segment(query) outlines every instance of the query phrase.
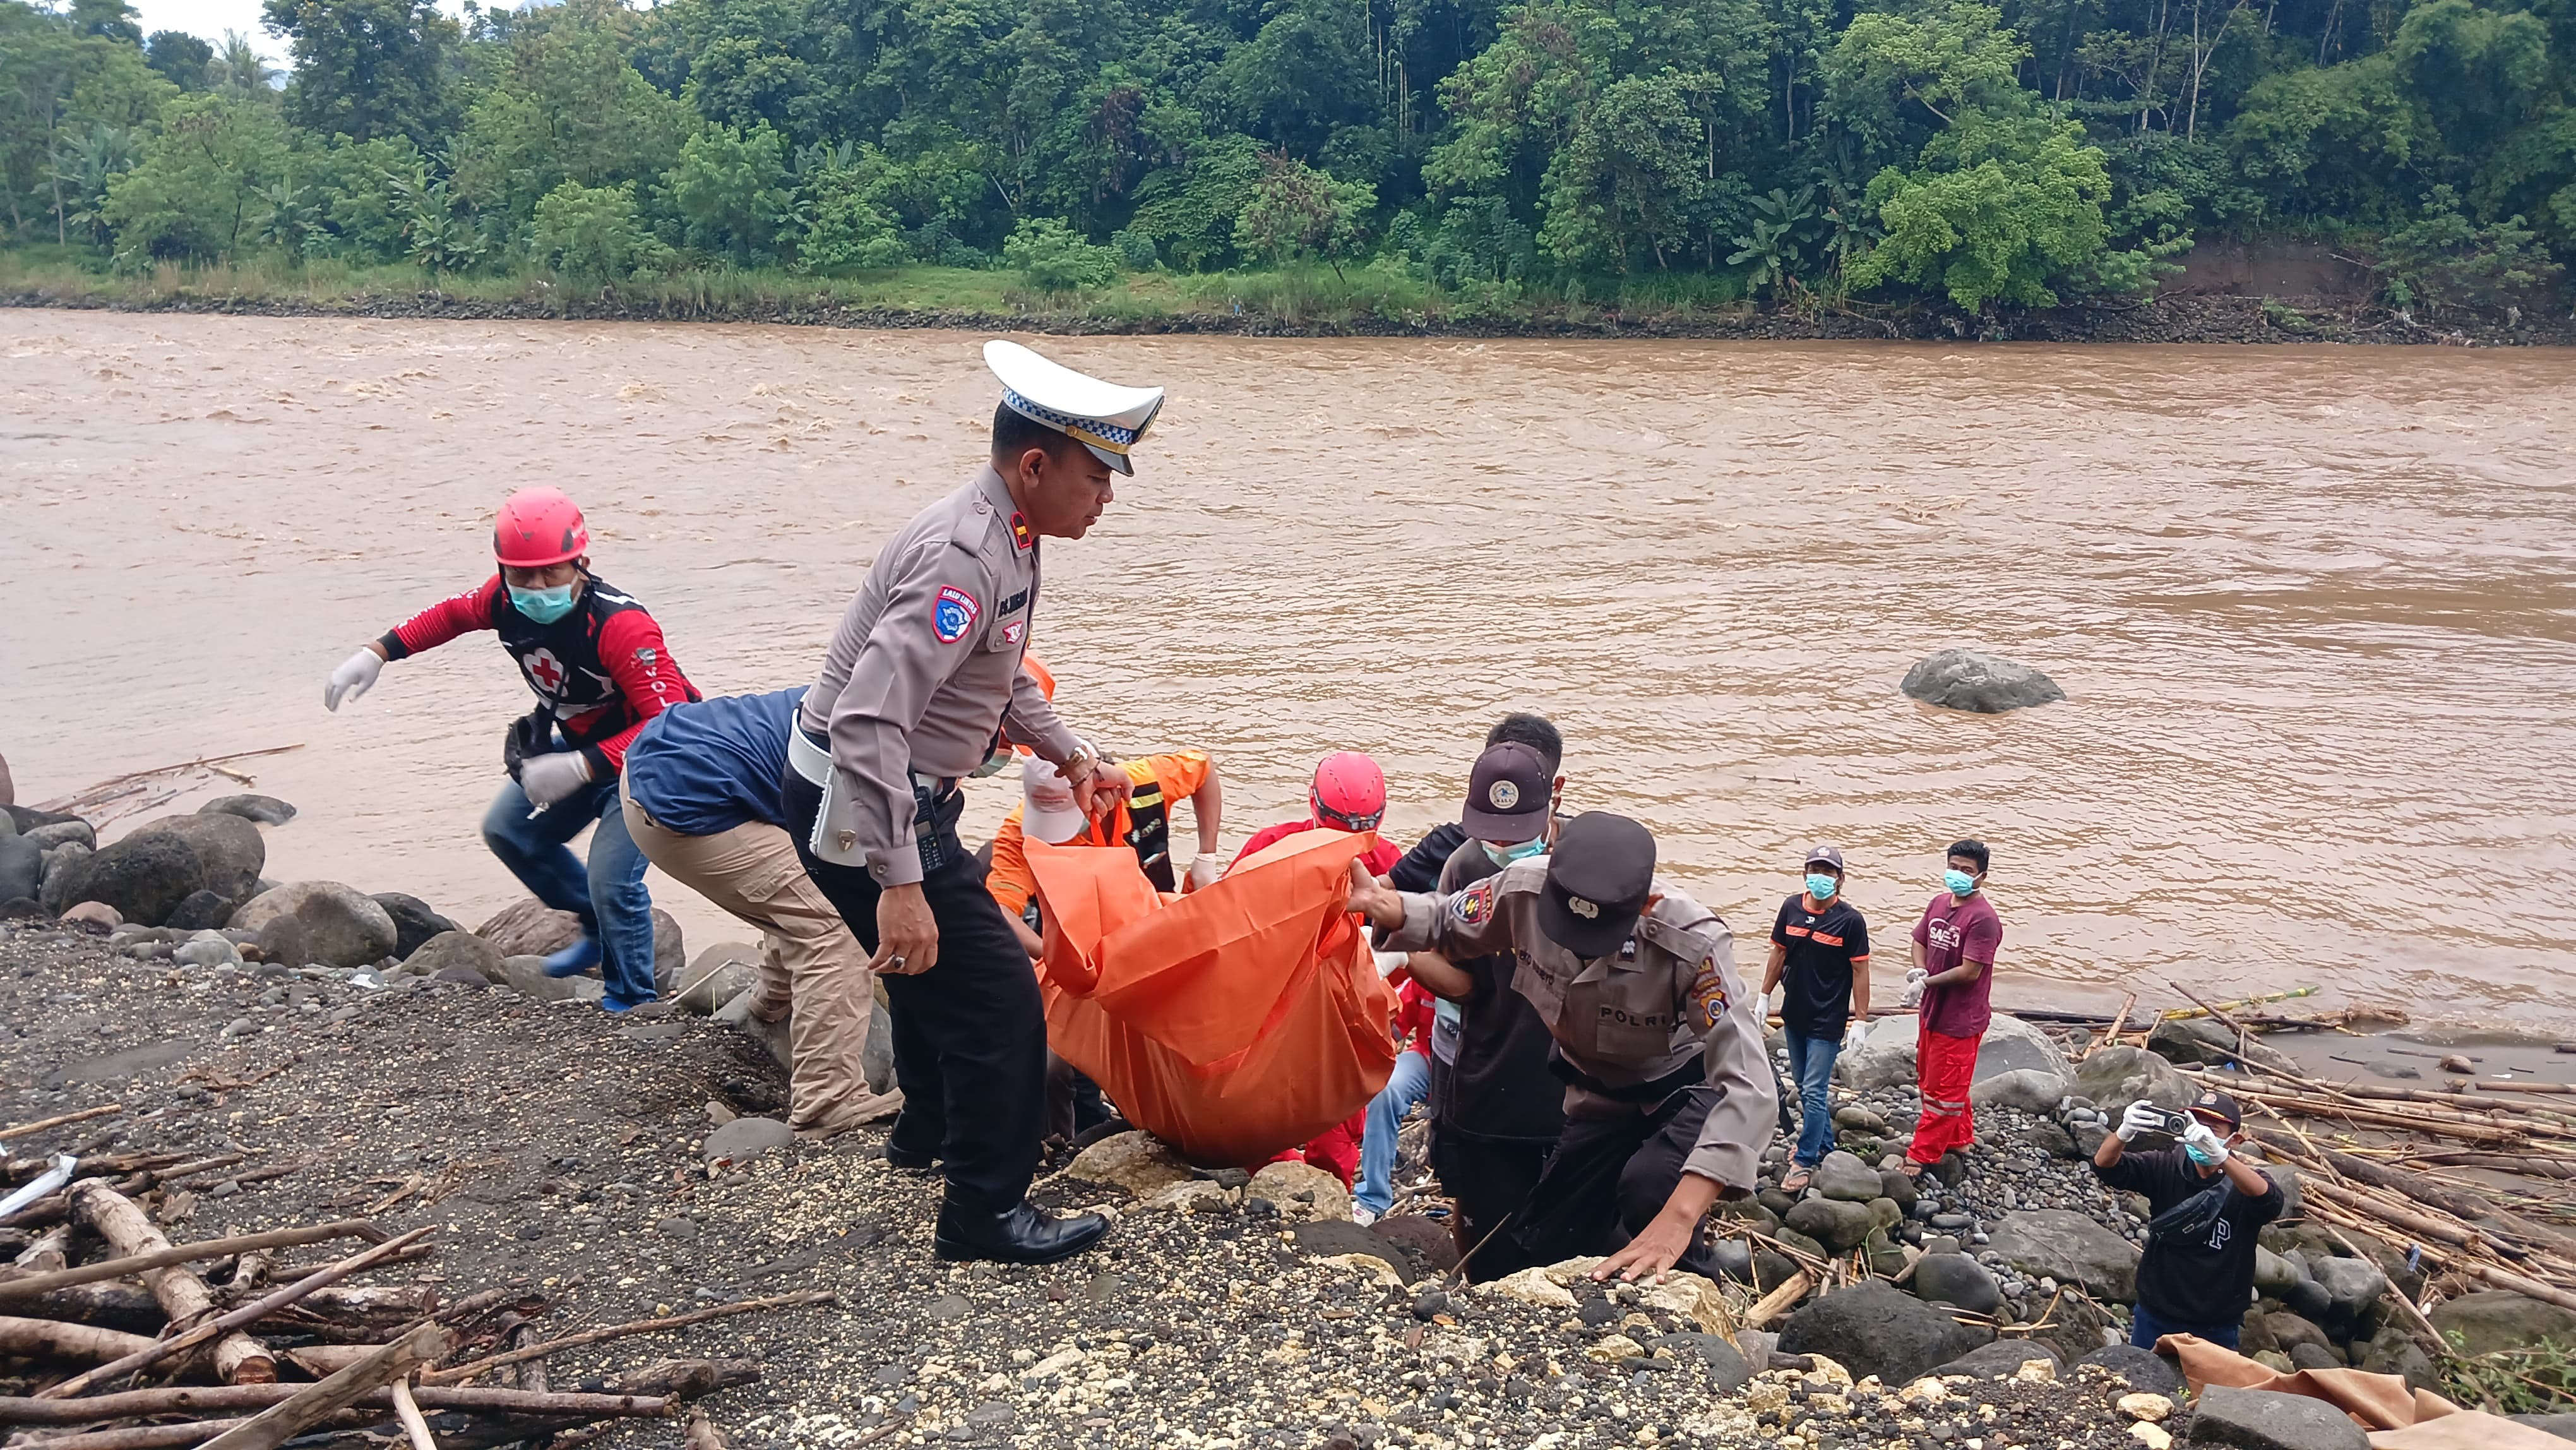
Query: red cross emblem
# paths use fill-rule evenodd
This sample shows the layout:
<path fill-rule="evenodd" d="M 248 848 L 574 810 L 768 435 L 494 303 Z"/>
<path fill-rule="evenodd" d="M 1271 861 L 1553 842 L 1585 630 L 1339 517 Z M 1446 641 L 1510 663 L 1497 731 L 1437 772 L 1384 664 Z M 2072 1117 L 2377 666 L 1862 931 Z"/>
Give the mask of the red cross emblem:
<path fill-rule="evenodd" d="M 566 678 L 566 671 L 550 650 L 542 648 L 527 658 L 526 668 L 530 676 L 537 681 L 544 692 L 551 696 L 558 693 Z"/>

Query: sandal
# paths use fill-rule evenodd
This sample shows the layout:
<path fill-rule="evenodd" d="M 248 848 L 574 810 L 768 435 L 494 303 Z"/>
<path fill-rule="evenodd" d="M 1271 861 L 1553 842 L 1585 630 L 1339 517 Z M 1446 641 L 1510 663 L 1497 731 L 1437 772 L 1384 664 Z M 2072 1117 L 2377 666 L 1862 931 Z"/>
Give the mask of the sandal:
<path fill-rule="evenodd" d="M 1780 1183 L 1781 1191 L 1794 1195 L 1803 1191 L 1812 1181 L 1813 1171 L 1805 1167 L 1797 1167 Z"/>

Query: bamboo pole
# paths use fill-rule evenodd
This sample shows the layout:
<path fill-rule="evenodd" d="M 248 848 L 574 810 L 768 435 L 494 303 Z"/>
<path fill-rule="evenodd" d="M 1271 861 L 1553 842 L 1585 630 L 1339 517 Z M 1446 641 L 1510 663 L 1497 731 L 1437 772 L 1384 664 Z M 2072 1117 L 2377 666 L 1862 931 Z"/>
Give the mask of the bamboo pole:
<path fill-rule="evenodd" d="M 382 1243 L 386 1235 L 373 1224 L 361 1219 L 309 1227 L 259 1232 L 171 1247 L 164 1238 L 162 1248 L 122 1256 L 81 1267 L 0 1280 L 0 1299 L 35 1294 L 54 1289 L 141 1274 L 171 1266 L 269 1248 L 304 1245 L 352 1236 Z"/>
<path fill-rule="evenodd" d="M 450 1344 L 447 1332 L 435 1323 L 421 1325 L 359 1363 L 298 1391 L 204 1444 L 201 1450 L 274 1450 L 304 1430 L 443 1355 Z"/>
<path fill-rule="evenodd" d="M 766 1298 L 735 1302 L 688 1313 L 609 1326 L 498 1353 L 454 1367 L 432 1371 L 422 1377 L 422 1384 L 439 1385 L 457 1384 L 493 1370 L 569 1349 L 620 1338 L 684 1327 L 709 1320 L 774 1309 L 797 1307 L 832 1301 L 837 1296 L 830 1290 L 811 1290 Z"/>
<path fill-rule="evenodd" d="M 71 1113 L 0 1128 L 0 1141 L 17 1138 L 57 1127 L 123 1112 L 124 1104 L 107 1104 Z"/>
<path fill-rule="evenodd" d="M 285 1401 L 311 1386 L 277 1384 L 240 1386 L 182 1386 L 126 1391 L 74 1400 L 0 1397 L 0 1425 L 63 1426 L 113 1419 L 196 1413 L 256 1412 Z M 658 1394 L 536 1392 L 514 1389 L 421 1386 L 413 1389 L 415 1401 L 427 1411 L 587 1418 L 664 1416 L 676 1401 L 673 1396 Z M 390 1410 L 390 1390 L 380 1388 L 351 1401 L 352 1408 Z"/>

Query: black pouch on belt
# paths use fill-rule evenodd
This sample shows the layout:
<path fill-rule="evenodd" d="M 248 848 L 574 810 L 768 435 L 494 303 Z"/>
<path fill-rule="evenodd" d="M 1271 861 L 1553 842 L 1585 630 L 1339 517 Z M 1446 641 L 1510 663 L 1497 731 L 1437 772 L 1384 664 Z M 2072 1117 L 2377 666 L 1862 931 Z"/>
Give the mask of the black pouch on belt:
<path fill-rule="evenodd" d="M 504 769 L 514 782 L 520 779 L 523 766 L 528 757 L 552 752 L 554 720 L 549 708 L 541 706 L 513 721 L 505 738 L 503 757 Z"/>

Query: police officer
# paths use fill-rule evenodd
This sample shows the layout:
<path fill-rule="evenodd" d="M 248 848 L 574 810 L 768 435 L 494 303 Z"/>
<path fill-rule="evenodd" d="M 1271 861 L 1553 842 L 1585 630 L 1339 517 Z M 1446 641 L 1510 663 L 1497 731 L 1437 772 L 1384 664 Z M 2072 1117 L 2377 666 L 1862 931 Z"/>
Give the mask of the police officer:
<path fill-rule="evenodd" d="M 1125 790 L 1127 776 L 1083 745 L 1055 715 L 1039 685 L 1020 669 L 1041 595 L 1041 538 L 1081 538 L 1113 499 L 1112 476 L 1133 473 L 1128 454 L 1160 408 L 1163 390 L 1119 387 L 1060 367 L 1015 344 L 990 341 L 984 357 L 1002 384 L 988 465 L 960 489 L 919 514 L 883 546 L 838 630 L 789 740 L 783 799 L 803 865 L 872 956 L 892 1005 L 898 1082 L 906 1098 L 885 1150 L 897 1167 L 922 1170 L 943 1159 L 947 1182 L 933 1247 L 939 1256 L 1045 1264 L 1087 1249 L 1107 1230 L 1099 1214 L 1052 1218 L 1024 1200 L 1040 1151 L 1047 1049 L 1043 1004 L 1029 960 L 956 833 L 963 779 L 985 763 L 1003 731 L 1059 767 L 1087 813 L 1101 790 Z"/>
<path fill-rule="evenodd" d="M 1605 1254 L 1593 1277 L 1659 1278 L 1679 1260 L 1704 1269 L 1698 1226 L 1715 1201 L 1749 1194 L 1775 1121 L 1776 1091 L 1723 921 L 1684 896 L 1657 889 L 1653 836 L 1634 820 L 1594 811 L 1564 824 L 1549 857 L 1512 863 L 1497 874 L 1446 896 L 1394 892 L 1358 869 L 1352 873 L 1350 907 L 1368 916 L 1385 950 L 1432 953 L 1455 961 L 1507 950 L 1515 956 L 1513 987 L 1535 1007 L 1554 1039 L 1550 1065 L 1566 1083 L 1563 1132 L 1509 1237 L 1522 1263 L 1547 1263 L 1580 1254 Z"/>

